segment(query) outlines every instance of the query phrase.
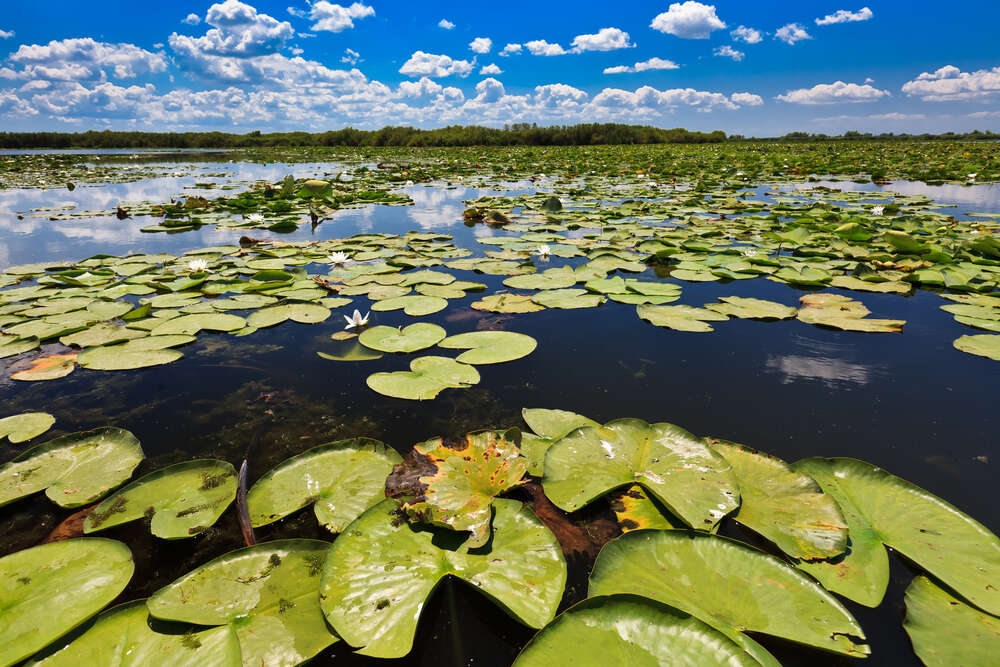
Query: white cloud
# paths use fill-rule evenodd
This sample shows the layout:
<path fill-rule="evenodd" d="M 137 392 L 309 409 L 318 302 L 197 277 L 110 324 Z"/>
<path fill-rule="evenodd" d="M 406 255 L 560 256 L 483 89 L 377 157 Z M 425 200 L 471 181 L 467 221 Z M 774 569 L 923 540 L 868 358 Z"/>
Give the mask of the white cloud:
<path fill-rule="evenodd" d="M 706 5 L 692 0 L 688 0 L 682 3 L 673 3 L 669 6 L 669 10 L 656 16 L 653 20 L 650 27 L 664 33 L 687 39 L 707 39 L 712 31 L 725 28 L 726 24 L 716 15 L 715 5 Z"/>
<path fill-rule="evenodd" d="M 748 44 L 756 44 L 761 42 L 763 38 L 761 32 L 756 29 L 741 25 L 731 32 L 731 37 L 737 41 L 742 41 Z"/>
<path fill-rule="evenodd" d="M 907 114 L 896 112 L 889 112 L 889 113 L 865 115 L 842 115 L 827 117 L 813 118 L 813 122 L 833 122 L 856 121 L 895 121 L 918 120 L 924 120 L 928 117 L 923 114 Z"/>
<path fill-rule="evenodd" d="M 438 27 L 446 30 L 450 30 L 456 27 L 454 23 L 446 19 L 442 19 L 437 23 Z"/>
<path fill-rule="evenodd" d="M 200 16 L 194 13 L 189 13 L 181 22 L 186 24 L 194 26 L 200 24 L 201 20 Z"/>
<path fill-rule="evenodd" d="M 314 31 L 340 32 L 354 27 L 354 20 L 376 15 L 373 7 L 356 2 L 347 7 L 331 3 L 326 0 L 319 0 L 312 5 L 309 18 L 317 22 L 310 27 Z"/>
<path fill-rule="evenodd" d="M 764 102 L 761 96 L 754 94 L 745 92 L 743 93 L 735 93 L 730 96 L 730 98 L 733 103 L 745 106 L 760 106 L 764 104 Z"/>
<path fill-rule="evenodd" d="M 670 60 L 654 57 L 645 61 L 637 62 L 631 66 L 624 65 L 606 68 L 602 73 L 606 74 L 632 73 L 653 70 L 670 70 L 677 69 L 681 66 Z"/>
<path fill-rule="evenodd" d="M 932 101 L 936 102 L 982 98 L 995 94 L 1000 93 L 1000 67 L 969 72 L 963 72 L 957 67 L 948 64 L 932 73 L 924 72 L 915 79 L 905 83 L 901 91 L 910 96 L 918 96 L 925 101 Z"/>
<path fill-rule="evenodd" d="M 363 61 L 358 52 L 346 47 L 345 51 L 345 55 L 341 57 L 340 62 L 346 64 L 353 66 Z"/>
<path fill-rule="evenodd" d="M 522 51 L 522 45 L 518 43 L 508 43 L 499 54 L 501 56 L 507 56 L 515 54 L 520 54 Z"/>
<path fill-rule="evenodd" d="M 140 75 L 166 71 L 167 61 L 163 54 L 151 52 L 131 44 L 113 44 L 96 41 L 90 38 L 74 38 L 62 40 L 54 40 L 45 45 L 21 45 L 8 59 L 24 67 L 19 73 L 7 67 L 3 71 L 3 78 L 36 79 L 70 81 L 86 81 L 105 80 L 109 75 L 115 78 L 134 78 Z"/>
<path fill-rule="evenodd" d="M 690 88 L 679 88 L 660 91 L 649 86 L 643 86 L 632 92 L 620 89 L 606 88 L 596 95 L 591 102 L 592 106 L 609 110 L 630 110 L 639 112 L 643 115 L 668 112 L 680 106 L 692 107 L 700 111 L 710 111 L 718 107 L 731 110 L 738 109 L 738 103 L 721 93 L 701 91 Z"/>
<path fill-rule="evenodd" d="M 504 73 L 496 64 L 492 63 L 482 67 L 479 72 L 480 75 L 498 75 Z"/>
<path fill-rule="evenodd" d="M 504 96 L 505 90 L 503 84 L 494 78 L 488 78 L 479 82 L 475 87 L 476 95 L 475 101 L 479 103 L 494 103 L 500 100 Z"/>
<path fill-rule="evenodd" d="M 818 84 L 812 87 L 788 91 L 784 94 L 776 97 L 780 101 L 798 104 L 811 105 L 828 104 L 846 102 L 870 102 L 891 96 L 888 90 L 880 90 L 867 84 L 846 83 L 842 81 L 837 81 L 831 84 Z"/>
<path fill-rule="evenodd" d="M 563 47 L 556 43 L 549 43 L 544 40 L 535 40 L 524 43 L 524 45 L 532 55 L 553 56 L 564 55 L 568 53 Z"/>
<path fill-rule="evenodd" d="M 775 38 L 788 44 L 793 45 L 799 41 L 813 39 L 799 23 L 790 23 L 776 30 Z"/>
<path fill-rule="evenodd" d="M 299 18 L 306 19 L 309 15 L 308 11 L 291 6 L 287 7 L 287 12 L 291 15 Z"/>
<path fill-rule="evenodd" d="M 737 62 L 741 61 L 745 58 L 745 53 L 741 51 L 733 49 L 730 45 L 725 45 L 720 47 L 719 47 L 713 51 L 714 55 L 719 56 L 728 57 Z"/>
<path fill-rule="evenodd" d="M 490 52 L 492 48 L 492 41 L 490 38 L 482 37 L 476 37 L 469 45 L 470 50 L 478 54 L 486 54 Z"/>
<path fill-rule="evenodd" d="M 1000 118 L 1000 111 L 980 111 L 967 114 L 966 113 L 966 117 L 979 119 L 988 118 Z"/>
<path fill-rule="evenodd" d="M 456 60 L 446 55 L 439 55 L 427 53 L 418 50 L 412 54 L 398 71 L 403 74 L 414 77 L 423 76 L 438 78 L 454 75 L 462 77 L 468 76 L 472 72 L 474 64 L 465 60 Z"/>
<path fill-rule="evenodd" d="M 213 27 L 206 32 L 204 36 L 195 38 L 172 33 L 168 41 L 172 48 L 184 56 L 196 58 L 207 55 L 235 57 L 251 57 L 277 52 L 285 46 L 285 41 L 293 36 L 294 32 L 290 24 L 284 20 L 280 22 L 268 15 L 258 13 L 256 9 L 237 0 L 225 0 L 225 2 L 211 5 L 204 21 Z"/>
<path fill-rule="evenodd" d="M 866 6 L 855 12 L 842 9 L 837 11 L 822 18 L 816 18 L 815 23 L 819 26 L 852 22 L 857 22 L 870 20 L 873 16 L 872 10 Z"/>
<path fill-rule="evenodd" d="M 0 29 L 0 39 L 7 39 L 12 38 L 15 34 L 14 30 L 7 31 Z"/>
<path fill-rule="evenodd" d="M 582 34 L 575 37 L 572 42 L 573 52 L 596 51 L 608 51 L 632 47 L 629 34 L 617 28 L 609 27 L 600 29 L 596 34 Z"/>

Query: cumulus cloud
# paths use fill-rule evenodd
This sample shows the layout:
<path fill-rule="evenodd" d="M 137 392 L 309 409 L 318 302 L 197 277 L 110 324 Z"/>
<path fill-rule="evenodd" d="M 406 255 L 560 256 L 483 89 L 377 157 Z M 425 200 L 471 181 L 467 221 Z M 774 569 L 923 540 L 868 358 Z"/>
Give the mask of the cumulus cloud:
<path fill-rule="evenodd" d="M 745 56 L 744 52 L 734 49 L 730 45 L 725 45 L 717 48 L 713 51 L 714 55 L 719 56 L 728 57 L 737 62 L 742 61 Z"/>
<path fill-rule="evenodd" d="M 573 52 L 596 51 L 608 51 L 632 47 L 629 34 L 617 28 L 609 27 L 600 29 L 596 34 L 582 34 L 575 37 L 572 42 Z"/>
<path fill-rule="evenodd" d="M 186 24 L 194 26 L 200 24 L 201 20 L 200 16 L 194 13 L 189 13 L 181 22 Z"/>
<path fill-rule="evenodd" d="M 990 118 L 1000 118 L 1000 111 L 979 111 L 967 114 L 966 113 L 966 117 L 979 119 Z"/>
<path fill-rule="evenodd" d="M 667 11 L 656 16 L 653 20 L 650 27 L 658 31 L 686 39 L 707 39 L 712 31 L 725 28 L 726 24 L 717 16 L 715 6 L 703 4 L 694 0 L 687 0 L 682 3 L 672 3 Z"/>
<path fill-rule="evenodd" d="M 837 81 L 831 84 L 818 84 L 812 87 L 788 91 L 784 94 L 775 98 L 781 101 L 791 103 L 807 105 L 815 105 L 848 102 L 853 103 L 874 101 L 891 96 L 888 90 L 880 90 L 867 84 L 846 83 L 842 81 Z"/>
<path fill-rule="evenodd" d="M 496 64 L 492 63 L 482 67 L 479 72 L 480 75 L 497 75 L 502 74 L 502 71 Z"/>
<path fill-rule="evenodd" d="M 532 55 L 551 56 L 564 55 L 569 52 L 557 43 L 549 43 L 544 40 L 533 40 L 523 44 Z"/>
<path fill-rule="evenodd" d="M 464 60 L 456 60 L 446 55 L 430 54 L 419 50 L 414 52 L 398 71 L 403 74 L 414 77 L 425 76 L 433 78 L 440 78 L 455 75 L 462 77 L 468 76 L 473 71 L 474 63 Z"/>
<path fill-rule="evenodd" d="M 736 104 L 744 106 L 760 106 L 764 104 L 763 98 L 760 95 L 744 92 L 742 93 L 735 93 L 730 96 L 731 101 Z"/>
<path fill-rule="evenodd" d="M 494 78 L 488 78 L 479 82 L 475 88 L 476 94 L 475 101 L 479 103 L 494 103 L 498 101 L 504 96 L 505 90 L 503 84 Z"/>
<path fill-rule="evenodd" d="M 957 67 L 948 64 L 932 73 L 924 72 L 915 79 L 905 83 L 902 87 L 902 92 L 910 96 L 918 96 L 925 101 L 937 102 L 983 98 L 1000 92 L 1000 67 L 969 72 L 963 72 Z"/>
<path fill-rule="evenodd" d="M 354 27 L 354 20 L 376 15 L 374 9 L 359 2 L 354 3 L 347 7 L 331 3 L 326 0 L 319 0 L 311 6 L 309 18 L 315 22 L 310 28 L 315 31 L 340 32 Z"/>
<path fill-rule="evenodd" d="M 3 78 L 35 79 L 71 81 L 85 81 L 104 80 L 109 75 L 117 79 L 134 78 L 140 75 L 166 71 L 167 61 L 163 54 L 151 52 L 131 44 L 122 43 L 116 44 L 95 41 L 91 38 L 74 38 L 62 40 L 54 40 L 45 45 L 21 45 L 8 59 L 22 66 L 20 72 L 4 67 Z"/>
<path fill-rule="evenodd" d="M 476 37 L 469 45 L 470 50 L 478 54 L 486 54 L 490 52 L 492 48 L 492 41 L 490 38 L 482 37 Z"/>
<path fill-rule="evenodd" d="M 826 15 L 825 17 L 815 19 L 816 25 L 827 25 L 851 22 L 858 22 L 870 20 L 873 16 L 872 10 L 866 6 L 855 12 L 842 9 L 837 11 L 833 14 Z"/>
<path fill-rule="evenodd" d="M 865 115 L 842 115 L 827 117 L 813 118 L 813 122 L 832 122 L 855 121 L 895 121 L 918 120 L 924 120 L 928 117 L 923 114 L 907 114 L 896 112 L 889 112 L 889 113 Z"/>
<path fill-rule="evenodd" d="M 353 66 L 363 61 L 358 52 L 346 47 L 345 51 L 345 55 L 341 57 L 340 62 L 346 64 Z"/>
<path fill-rule="evenodd" d="M 590 103 L 595 107 L 611 110 L 632 110 L 644 115 L 668 112 L 682 106 L 692 107 L 699 111 L 711 111 L 717 108 L 733 110 L 739 108 L 739 103 L 721 93 L 697 90 L 690 88 L 682 88 L 659 90 L 649 86 L 643 86 L 632 92 L 621 89 L 607 88 L 596 95 Z"/>
<path fill-rule="evenodd" d="M 437 23 L 438 27 L 446 30 L 450 30 L 456 27 L 454 23 L 446 19 L 442 19 Z"/>
<path fill-rule="evenodd" d="M 736 41 L 742 41 L 748 44 L 756 44 L 761 42 L 763 38 L 762 33 L 756 29 L 740 25 L 730 33 L 732 38 Z"/>
<path fill-rule="evenodd" d="M 670 70 L 677 69 L 681 66 L 672 61 L 656 57 L 645 61 L 637 62 L 631 66 L 624 65 L 611 67 L 606 68 L 603 73 L 608 74 L 631 73 L 653 70 Z"/>
<path fill-rule="evenodd" d="M 508 43 L 499 54 L 501 56 L 507 56 L 521 53 L 523 48 L 521 44 L 517 43 Z"/>
<path fill-rule="evenodd" d="M 225 0 L 210 7 L 204 21 L 213 27 L 200 37 L 190 37 L 173 33 L 168 40 L 171 47 L 181 55 L 195 58 L 206 55 L 234 57 L 251 57 L 277 52 L 285 46 L 285 41 L 295 35 L 292 26 L 286 21 L 278 21 L 269 15 L 258 13 L 254 7 L 235 0 Z"/>
<path fill-rule="evenodd" d="M 790 23 L 776 30 L 775 38 L 788 44 L 793 45 L 799 41 L 813 39 L 799 23 Z"/>

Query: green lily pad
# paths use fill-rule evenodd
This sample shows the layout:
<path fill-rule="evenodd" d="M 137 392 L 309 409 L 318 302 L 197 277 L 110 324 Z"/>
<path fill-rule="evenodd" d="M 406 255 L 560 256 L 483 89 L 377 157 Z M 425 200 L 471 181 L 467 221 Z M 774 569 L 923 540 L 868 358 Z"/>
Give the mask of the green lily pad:
<path fill-rule="evenodd" d="M 386 326 L 378 326 L 367 329 L 360 334 L 359 341 L 367 347 L 384 352 L 395 353 L 409 353 L 432 347 L 444 339 L 447 334 L 443 328 L 437 325 L 428 323 L 416 323 L 403 328 L 398 328 Z"/>
<path fill-rule="evenodd" d="M 639 317 L 657 326 L 688 332 L 708 332 L 713 331 L 713 327 L 706 322 L 710 321 L 724 321 L 729 319 L 727 315 L 707 309 L 681 305 L 671 306 L 638 305 L 636 312 Z"/>
<path fill-rule="evenodd" d="M 888 580 L 888 565 L 883 544 L 897 550 L 988 613 L 1000 615 L 1000 590 L 993 585 L 1000 575 L 1000 539 L 986 528 L 964 513 L 932 494 L 871 464 L 848 458 L 811 458 L 793 463 L 792 469 L 809 475 L 837 500 L 848 521 L 851 546 L 847 556 L 838 563 L 804 563 L 799 565 L 830 589 L 869 606 L 876 606 L 883 596 Z"/>
<path fill-rule="evenodd" d="M 518 359 L 528 355 L 537 347 L 537 342 L 534 338 L 520 333 L 501 331 L 484 331 L 459 334 L 445 338 L 438 343 L 440 347 L 451 349 L 468 349 L 455 359 L 462 363 L 478 365 L 502 363 Z"/>
<path fill-rule="evenodd" d="M 439 312 L 449 305 L 445 298 L 417 295 L 409 295 L 376 301 L 371 305 L 371 310 L 381 312 L 402 309 L 406 315 L 417 317 Z"/>
<path fill-rule="evenodd" d="M 541 311 L 544 307 L 533 302 L 531 295 L 505 294 L 498 294 L 487 296 L 469 305 L 474 309 L 504 313 L 523 313 Z"/>
<path fill-rule="evenodd" d="M 924 576 L 916 576 L 906 590 L 906 616 L 903 626 L 910 638 L 915 652 L 922 662 L 929 667 L 937 667 L 993 664 L 1000 650 L 1000 618 L 988 615 L 954 597 Z"/>
<path fill-rule="evenodd" d="M 21 337 L 14 335 L 8 335 L 0 334 L 0 359 L 20 354 L 34 349 L 38 347 L 40 343 L 40 339 L 34 336 Z"/>
<path fill-rule="evenodd" d="M 86 664 L 115 665 L 121 667 L 143 667 L 154 664 L 163 667 L 181 667 L 185 665 L 212 665 L 222 667 L 240 667 L 242 663 L 239 644 L 235 634 L 228 626 L 199 631 L 190 628 L 187 632 L 157 632 L 150 627 L 146 600 L 137 600 L 108 610 L 97 617 L 94 623 L 64 647 L 53 646 L 26 664 L 30 667 L 75 667 Z"/>
<path fill-rule="evenodd" d="M 80 366 L 88 369 L 109 371 L 120 370 L 130 370 L 166 364 L 179 360 L 184 356 L 182 352 L 171 349 L 138 349 L 125 345 L 118 345 L 87 348 L 80 353 L 77 360 Z M 158 338 L 165 336 L 154 336 Z"/>
<path fill-rule="evenodd" d="M 224 313 L 206 313 L 186 315 L 170 319 L 157 326 L 151 331 L 151 335 L 158 336 L 172 334 L 184 334 L 193 335 L 205 330 L 228 332 L 238 330 L 247 326 L 247 321 L 243 318 L 235 315 Z"/>
<path fill-rule="evenodd" d="M 372 350 L 362 345 L 356 340 L 351 340 L 339 354 L 331 354 L 318 351 L 317 355 L 322 358 L 335 361 L 368 361 L 382 358 L 383 353 Z"/>
<path fill-rule="evenodd" d="M 29 449 L 8 463 L 0 467 L 0 507 L 19 498 L 44 490 L 49 498 L 60 506 L 70 508 L 91 504 L 129 478 L 135 468 L 144 457 L 139 441 L 130 431 L 112 427 L 102 427 L 97 429 L 65 435 Z"/>
<path fill-rule="evenodd" d="M 42 412 L 16 414 L 0 420 L 0 439 L 7 437 L 11 444 L 18 444 L 32 439 L 49 430 L 56 420 L 51 414 Z"/>
<path fill-rule="evenodd" d="M 156 618 L 208 626 L 229 626 L 237 635 L 244 665 L 296 665 L 309 659 L 338 640 L 327 627 L 320 606 L 319 590 L 320 578 L 330 545 L 326 541 L 295 539 L 269 542 L 231 552 L 209 562 L 154 593 L 146 602 L 150 615 Z"/>
<path fill-rule="evenodd" d="M 506 609 L 514 618 L 531 627 L 540 628 L 554 617 L 566 582 L 566 564 L 556 537 L 518 500 L 495 499 L 494 536 L 485 548 L 471 551 L 455 548 L 465 538 L 445 529 L 413 526 L 397 517 L 397 503 L 388 499 L 365 512 L 334 542 L 324 568 L 320 599 L 325 616 L 338 635 L 364 655 L 385 658 L 403 657 L 410 651 L 423 605 L 440 581 L 450 575 L 467 581 Z"/>
<path fill-rule="evenodd" d="M 440 437 L 417 444 L 400 465 L 396 466 L 385 482 L 385 494 L 399 503 L 402 510 L 415 520 L 470 533 L 467 548 L 480 548 L 491 538 L 490 525 L 494 497 L 522 483 L 527 470 L 527 461 L 519 453 L 519 430 L 512 429 L 506 432 L 488 431 L 467 434 L 459 443 L 446 445 Z"/>
<path fill-rule="evenodd" d="M 810 267 L 805 267 L 797 268 L 789 266 L 785 266 L 776 271 L 773 275 L 773 277 L 793 285 L 807 287 L 818 287 L 823 286 L 832 281 L 833 275 L 828 271 Z"/>
<path fill-rule="evenodd" d="M 531 300 L 544 307 L 565 309 L 586 308 L 600 306 L 606 299 L 604 295 L 589 293 L 586 289 L 578 288 L 563 289 L 547 290 L 539 292 L 532 296 Z"/>
<path fill-rule="evenodd" d="M 639 419 L 619 419 L 599 427 L 589 426 L 576 429 L 553 444 L 547 452 L 543 482 L 546 495 L 564 511 L 574 511 L 617 487 L 639 483 L 674 514 L 691 526 L 708 530 L 739 505 L 739 491 L 735 476 L 729 463 L 700 439 L 680 427 L 666 423 L 649 424 Z"/>
<path fill-rule="evenodd" d="M 871 312 L 861 303 L 843 295 L 828 293 L 804 295 L 800 299 L 802 305 L 797 314 L 798 319 L 806 323 L 850 331 L 869 332 L 900 332 L 905 321 L 901 320 L 873 319 L 865 318 Z"/>
<path fill-rule="evenodd" d="M 1000 361 L 1000 335 L 996 334 L 983 334 L 979 335 L 965 335 L 960 337 L 953 342 L 953 346 L 957 349 L 964 352 Z"/>
<path fill-rule="evenodd" d="M 549 667 L 562 664 L 583 667 L 607 665 L 610 656 L 615 656 L 614 663 L 631 667 L 661 667 L 667 665 L 713 665 L 721 667 L 759 667 L 759 663 L 729 637 L 689 614 L 645 598 L 627 595 L 615 595 L 584 600 L 564 612 L 537 634 L 519 654 L 512 667 Z"/>
<path fill-rule="evenodd" d="M 455 277 L 451 274 L 438 271 L 428 270 L 422 270 L 404 274 L 399 284 L 405 287 L 420 284 L 447 285 L 456 281 Z"/>
<path fill-rule="evenodd" d="M 909 283 L 898 281 L 870 282 L 851 276 L 834 276 L 832 280 L 829 284 L 834 287 L 851 290 L 881 293 L 893 293 L 905 295 L 910 293 L 914 287 Z"/>
<path fill-rule="evenodd" d="M 94 615 L 119 595 L 132 577 L 134 565 L 129 547 L 120 542 L 99 538 L 81 538 L 49 543 L 15 552 L 0 559 L 0 589 L 3 593 L 3 612 L 0 616 L 0 664 L 13 665 L 27 658 Z"/>
<path fill-rule="evenodd" d="M 669 512 L 662 510 L 658 504 L 641 486 L 636 484 L 611 493 L 607 496 L 610 508 L 614 513 L 618 524 L 623 533 L 645 529 L 684 529 L 688 527 L 682 521 L 671 516 Z"/>
<path fill-rule="evenodd" d="M 552 290 L 572 287 L 577 281 L 576 273 L 569 267 L 552 268 L 537 274 L 522 275 L 507 278 L 502 282 L 506 286 L 515 289 Z"/>
<path fill-rule="evenodd" d="M 865 636 L 861 627 L 837 599 L 807 576 L 776 558 L 737 541 L 697 531 L 664 530 L 660 531 L 643 530 L 630 532 L 606 544 L 600 553 L 590 576 L 589 596 L 632 594 L 649 598 L 691 614 L 725 634 L 739 644 L 763 665 L 778 665 L 777 661 L 743 631 L 758 632 L 856 657 L 868 656 L 870 647 L 860 642 Z"/>
<path fill-rule="evenodd" d="M 329 532 L 338 533 L 367 509 L 385 498 L 385 479 L 402 460 L 398 453 L 380 441 L 367 438 L 353 438 L 321 445 L 284 461 L 261 477 L 250 490 L 247 497 L 250 518 L 254 527 L 267 525 L 312 504 L 317 519 Z"/>
<path fill-rule="evenodd" d="M 375 373 L 367 378 L 366 383 L 372 390 L 387 396 L 415 400 L 426 400 L 435 398 L 440 391 L 449 388 L 466 388 L 479 382 L 480 378 L 478 371 L 472 366 L 445 357 L 429 356 L 415 359 L 410 364 L 410 371 L 402 371 Z"/>
<path fill-rule="evenodd" d="M 311 324 L 325 321 L 332 312 L 326 307 L 316 304 L 300 302 L 295 302 L 280 305 L 266 307 L 255 311 L 246 318 L 246 325 L 251 327 L 262 328 L 273 326 L 289 320 L 305 324 Z"/>
<path fill-rule="evenodd" d="M 709 437 L 709 444 L 732 465 L 742 497 L 740 506 L 733 519 L 775 543 L 784 552 L 796 558 L 809 560 L 834 558 L 847 549 L 848 526 L 834 498 L 824 492 L 818 483 L 807 475 L 794 470 L 782 460 L 742 445 Z"/>
<path fill-rule="evenodd" d="M 110 345 L 125 342 L 129 340 L 146 336 L 145 332 L 120 326 L 108 324 L 97 324 L 87 329 L 61 337 L 59 342 L 64 345 L 84 348 L 97 346 Z"/>
<path fill-rule="evenodd" d="M 226 299 L 221 299 L 209 302 L 213 308 L 224 311 L 229 310 L 237 310 L 261 308 L 275 303 L 279 300 L 275 297 L 252 293 L 250 294 L 238 294 Z"/>
<path fill-rule="evenodd" d="M 780 320 L 795 317 L 797 309 L 778 303 L 759 299 L 738 297 L 720 297 L 721 303 L 706 304 L 704 308 L 732 317 L 747 319 Z"/>
<path fill-rule="evenodd" d="M 521 449 L 524 457 L 528 459 L 528 474 L 541 477 L 544 473 L 544 467 L 545 455 L 552 443 L 578 427 L 587 426 L 599 426 L 599 423 L 581 415 L 568 411 L 537 408 L 533 409 L 523 408 L 522 417 L 534 433 L 522 433 Z"/>
<path fill-rule="evenodd" d="M 156 471 L 141 478 L 108 497 L 89 514 L 84 522 L 84 532 L 88 534 L 143 518 L 149 518 L 152 534 L 163 539 L 182 539 L 201 533 L 213 525 L 236 497 L 236 470 L 227 462 L 207 459 L 179 463 Z"/>

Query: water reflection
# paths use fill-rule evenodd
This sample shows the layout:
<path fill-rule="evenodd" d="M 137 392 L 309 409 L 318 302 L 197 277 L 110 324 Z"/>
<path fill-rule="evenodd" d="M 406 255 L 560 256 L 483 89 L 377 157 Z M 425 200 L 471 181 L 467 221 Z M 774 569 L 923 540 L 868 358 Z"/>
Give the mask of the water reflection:
<path fill-rule="evenodd" d="M 895 181 L 886 185 L 876 185 L 872 183 L 854 183 L 850 181 L 821 181 L 783 185 L 776 189 L 785 192 L 790 192 L 811 189 L 817 187 L 825 187 L 847 191 L 870 192 L 874 194 L 887 193 L 887 198 L 892 192 L 904 195 L 922 195 L 943 203 L 971 205 L 984 212 L 1000 212 L 1000 183 L 970 185 L 952 184 L 931 185 L 917 181 Z"/>
<path fill-rule="evenodd" d="M 885 368 L 875 365 L 868 365 L 843 358 L 852 350 L 852 346 L 827 343 L 801 336 L 794 336 L 791 341 L 796 347 L 802 349 L 803 354 L 778 354 L 768 355 L 765 365 L 768 372 L 778 375 L 782 384 L 789 384 L 797 382 L 813 382 L 832 388 L 853 388 L 865 386 L 874 380 Z"/>

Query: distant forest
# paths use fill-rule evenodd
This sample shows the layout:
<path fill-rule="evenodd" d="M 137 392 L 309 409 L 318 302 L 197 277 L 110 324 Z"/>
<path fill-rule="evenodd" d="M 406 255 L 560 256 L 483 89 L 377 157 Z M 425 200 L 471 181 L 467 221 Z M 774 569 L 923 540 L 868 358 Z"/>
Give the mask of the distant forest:
<path fill-rule="evenodd" d="M 618 124 L 586 124 L 540 127 L 535 124 L 517 123 L 500 129 L 477 126 L 452 126 L 428 130 L 406 127 L 390 127 L 369 131 L 350 128 L 317 133 L 299 132 L 264 133 L 257 131 L 241 134 L 214 132 L 186 132 L 90 131 L 75 133 L 53 132 L 0 132 L 0 148 L 15 149 L 202 148 L 243 148 L 301 146 L 379 147 L 383 146 L 436 147 L 481 146 L 539 146 L 657 144 L 684 144 L 775 141 L 782 142 L 850 141 L 951 140 L 967 141 L 1000 139 L 1000 134 L 989 132 L 926 134 L 872 134 L 853 131 L 838 136 L 792 132 L 781 137 L 757 138 L 726 134 L 720 130 L 709 132 L 690 131 L 683 128 L 665 129 L 649 126 Z"/>

